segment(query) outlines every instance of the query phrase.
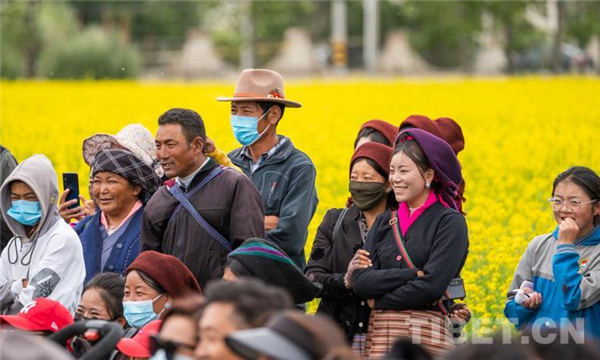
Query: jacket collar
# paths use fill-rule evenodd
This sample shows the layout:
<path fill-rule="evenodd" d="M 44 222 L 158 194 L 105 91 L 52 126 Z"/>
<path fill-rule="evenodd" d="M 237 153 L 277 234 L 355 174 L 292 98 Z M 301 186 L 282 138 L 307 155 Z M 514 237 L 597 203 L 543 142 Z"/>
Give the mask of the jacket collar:
<path fill-rule="evenodd" d="M 287 140 L 285 141 L 277 148 L 276 152 L 263 162 L 262 166 L 281 162 L 287 160 L 291 155 L 295 147 L 290 139 L 282 135 L 278 135 L 279 140 L 283 139 Z M 245 169 L 249 169 L 251 160 L 248 159 L 244 153 L 245 146 L 237 149 L 233 151 L 232 156 L 232 161 L 237 165 Z"/>
<path fill-rule="evenodd" d="M 187 191 L 194 188 L 197 185 L 214 169 L 218 166 L 219 166 L 214 159 L 210 158 L 210 159 L 202 168 L 196 175 L 191 182 L 189 188 L 188 186 Z"/>

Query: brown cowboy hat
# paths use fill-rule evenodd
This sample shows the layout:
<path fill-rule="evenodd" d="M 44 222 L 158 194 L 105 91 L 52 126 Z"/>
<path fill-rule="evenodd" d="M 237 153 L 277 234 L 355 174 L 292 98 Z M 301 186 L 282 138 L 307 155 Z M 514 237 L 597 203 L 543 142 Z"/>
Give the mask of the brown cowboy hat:
<path fill-rule="evenodd" d="M 233 97 L 218 97 L 217 101 L 231 102 L 234 101 L 265 101 L 283 104 L 287 107 L 298 108 L 302 106 L 300 103 L 285 99 L 283 79 L 281 75 L 274 71 L 266 69 L 246 69 L 240 74 Z"/>

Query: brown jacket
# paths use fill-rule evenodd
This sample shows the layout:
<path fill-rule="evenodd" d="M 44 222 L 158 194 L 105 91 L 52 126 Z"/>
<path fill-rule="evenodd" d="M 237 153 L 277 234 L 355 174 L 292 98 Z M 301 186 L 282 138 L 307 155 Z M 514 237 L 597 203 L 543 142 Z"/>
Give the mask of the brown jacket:
<path fill-rule="evenodd" d="M 153 250 L 178 257 L 194 274 L 202 288 L 211 280 L 221 278 L 223 274 L 223 267 L 229 251 L 199 225 L 184 208 L 170 219 L 179 202 L 170 193 L 166 186 L 162 186 L 153 196 L 145 207 L 141 235 L 142 251 Z M 264 238 L 264 217 L 261 196 L 249 178 L 233 169 L 227 169 L 198 192 L 190 200 L 203 218 L 224 237 L 230 241 L 233 249 L 237 248 L 244 240 L 254 237 Z M 195 177 L 187 190 L 192 189 L 218 165 L 211 159 Z"/>

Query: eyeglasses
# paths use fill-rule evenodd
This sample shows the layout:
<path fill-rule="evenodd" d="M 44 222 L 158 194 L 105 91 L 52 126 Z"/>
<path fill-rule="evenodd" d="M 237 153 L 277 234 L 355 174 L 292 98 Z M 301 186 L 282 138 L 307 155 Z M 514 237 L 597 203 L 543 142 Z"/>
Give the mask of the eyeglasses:
<path fill-rule="evenodd" d="M 582 201 L 574 199 L 575 200 L 570 200 L 566 201 L 558 198 L 552 197 L 548 199 L 548 201 L 551 205 L 554 211 L 558 211 L 566 204 L 567 208 L 574 211 L 578 211 L 582 205 L 594 203 L 598 201 L 598 199 L 587 201 Z"/>
<path fill-rule="evenodd" d="M 175 352 L 179 349 L 187 349 L 192 351 L 195 349 L 195 345 L 190 345 L 161 339 L 158 335 L 151 335 L 149 341 L 149 349 L 151 354 L 154 355 L 159 349 L 163 349 L 165 351 L 167 359 L 172 360 L 174 357 Z"/>

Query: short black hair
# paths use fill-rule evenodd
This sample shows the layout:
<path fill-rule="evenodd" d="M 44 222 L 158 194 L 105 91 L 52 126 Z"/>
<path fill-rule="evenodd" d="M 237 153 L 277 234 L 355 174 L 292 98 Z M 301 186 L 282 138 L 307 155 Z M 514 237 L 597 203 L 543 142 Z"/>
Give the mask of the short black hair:
<path fill-rule="evenodd" d="M 120 274 L 107 272 L 105 273 L 101 273 L 95 276 L 87 283 L 83 289 L 82 294 L 91 289 L 96 289 L 106 307 L 109 316 L 112 321 L 114 321 L 124 316 L 123 311 L 123 302 L 125 282 L 124 278 Z"/>
<path fill-rule="evenodd" d="M 279 120 L 283 118 L 285 107 L 283 104 L 273 102 L 265 101 L 257 101 L 257 103 L 261 108 L 264 115 L 271 107 L 276 106 L 280 108 L 280 115 L 281 113 Z"/>
<path fill-rule="evenodd" d="M 180 108 L 172 108 L 161 115 L 158 120 L 159 126 L 169 124 L 179 124 L 188 144 L 190 144 L 196 137 L 200 137 L 204 141 L 206 141 L 206 130 L 201 116 L 193 110 Z"/>
<path fill-rule="evenodd" d="M 285 290 L 272 286 L 268 285 L 261 281 L 254 279 L 243 279 L 243 280 L 231 282 L 215 281 L 209 284 L 205 293 L 206 307 L 212 303 L 225 303 L 234 305 L 236 318 L 239 320 L 237 324 L 239 328 L 253 328 L 263 326 L 272 314 L 279 311 L 293 308 L 293 302 L 291 297 Z"/>

